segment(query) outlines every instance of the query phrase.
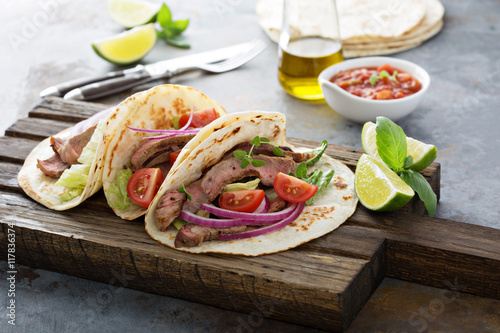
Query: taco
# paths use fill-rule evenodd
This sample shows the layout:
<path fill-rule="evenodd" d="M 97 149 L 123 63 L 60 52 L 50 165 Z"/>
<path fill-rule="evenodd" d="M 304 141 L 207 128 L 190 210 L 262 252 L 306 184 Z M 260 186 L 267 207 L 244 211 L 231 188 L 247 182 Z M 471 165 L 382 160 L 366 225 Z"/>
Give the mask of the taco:
<path fill-rule="evenodd" d="M 319 150 L 296 149 L 286 142 L 285 115 L 275 112 L 249 111 L 225 115 L 207 126 L 197 135 L 206 138 L 194 147 L 185 158 L 170 174 L 160 188 L 148 209 L 145 221 L 145 229 L 152 238 L 171 248 L 193 253 L 204 253 L 211 252 L 255 256 L 287 250 L 333 231 L 355 211 L 357 200 L 354 191 L 354 174 L 347 166 L 323 153 L 327 146 L 326 141 Z M 313 177 L 322 177 L 328 175 L 314 196 L 312 205 L 306 205 L 301 198 L 303 191 L 309 192 Z M 244 200 L 252 201 L 252 206 L 239 211 Z M 293 184 L 301 182 L 296 192 L 287 183 L 290 179 Z M 302 180 L 288 174 L 301 174 Z M 258 201 L 261 191 L 266 195 Z"/>
<path fill-rule="evenodd" d="M 225 110 L 213 100 L 194 88 L 177 85 L 160 85 L 143 92 L 140 96 L 132 100 L 127 100 L 120 104 L 119 108 L 124 110 L 124 114 L 111 139 L 105 155 L 103 169 L 103 189 L 108 203 L 117 215 L 124 219 L 134 219 L 144 214 L 157 189 L 167 175 L 189 155 L 188 150 L 183 148 L 188 144 L 191 150 L 204 139 L 197 134 L 199 129 L 221 116 L 227 114 Z"/>
<path fill-rule="evenodd" d="M 125 110 L 118 107 L 112 107 L 98 113 L 91 117 L 40 142 L 30 153 L 26 159 L 18 175 L 18 183 L 28 196 L 47 207 L 56 210 L 65 210 L 76 206 L 96 192 L 102 187 L 102 173 L 104 162 L 104 156 L 109 142 L 120 122 Z M 137 93 L 127 99 L 125 103 L 130 103 L 141 94 Z"/>

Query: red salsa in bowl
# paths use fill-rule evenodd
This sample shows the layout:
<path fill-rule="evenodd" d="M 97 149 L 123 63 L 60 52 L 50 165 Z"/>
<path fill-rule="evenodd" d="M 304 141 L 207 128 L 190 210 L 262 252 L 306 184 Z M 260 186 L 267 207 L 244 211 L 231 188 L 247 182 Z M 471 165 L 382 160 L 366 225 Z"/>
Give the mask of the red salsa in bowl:
<path fill-rule="evenodd" d="M 377 100 L 384 100 L 397 99 L 412 95 L 422 89 L 422 84 L 410 74 L 404 71 L 394 68 L 387 64 L 377 67 L 367 67 L 357 68 L 341 71 L 330 79 L 330 81 L 350 93 L 363 98 Z"/>

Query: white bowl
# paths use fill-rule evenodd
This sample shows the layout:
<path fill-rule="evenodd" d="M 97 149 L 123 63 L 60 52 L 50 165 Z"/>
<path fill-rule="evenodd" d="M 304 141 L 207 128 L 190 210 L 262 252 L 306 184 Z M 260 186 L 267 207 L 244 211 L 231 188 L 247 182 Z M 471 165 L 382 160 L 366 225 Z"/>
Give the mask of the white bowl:
<path fill-rule="evenodd" d="M 326 101 L 331 108 L 344 117 L 357 122 L 363 123 L 369 121 L 375 121 L 377 116 L 384 116 L 394 121 L 398 120 L 412 112 L 418 106 L 422 99 L 430 84 L 430 78 L 428 73 L 424 69 L 417 65 L 408 61 L 390 57 L 366 57 L 348 60 L 331 66 L 322 71 L 318 78 L 320 84 Z M 393 67 L 407 72 L 420 81 L 422 85 L 422 89 L 415 94 L 398 99 L 388 100 L 372 100 L 356 96 L 346 91 L 328 80 L 340 71 L 362 67 L 374 67 L 383 65 L 388 64 Z"/>

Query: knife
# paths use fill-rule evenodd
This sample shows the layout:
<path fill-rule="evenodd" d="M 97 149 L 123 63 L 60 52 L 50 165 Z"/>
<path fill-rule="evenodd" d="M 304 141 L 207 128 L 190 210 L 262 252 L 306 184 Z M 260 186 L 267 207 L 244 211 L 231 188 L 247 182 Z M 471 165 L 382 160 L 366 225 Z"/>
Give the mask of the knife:
<path fill-rule="evenodd" d="M 224 60 L 241 52 L 249 48 L 254 41 L 238 44 L 231 46 L 204 52 L 162 61 L 153 64 L 143 65 L 138 65 L 132 68 L 128 69 L 110 72 L 103 75 L 81 78 L 69 81 L 47 88 L 40 93 L 40 97 L 53 96 L 63 96 L 80 87 L 107 80 L 121 78 L 126 78 L 126 82 L 131 83 L 136 83 L 132 86 L 139 84 L 143 81 L 146 82 L 152 80 L 151 73 L 156 73 L 165 72 L 170 68 L 186 67 L 201 64 L 215 62 Z M 80 99 L 77 93 L 73 93 L 64 98 L 69 99 Z M 117 91 L 126 90 L 126 87 Z"/>

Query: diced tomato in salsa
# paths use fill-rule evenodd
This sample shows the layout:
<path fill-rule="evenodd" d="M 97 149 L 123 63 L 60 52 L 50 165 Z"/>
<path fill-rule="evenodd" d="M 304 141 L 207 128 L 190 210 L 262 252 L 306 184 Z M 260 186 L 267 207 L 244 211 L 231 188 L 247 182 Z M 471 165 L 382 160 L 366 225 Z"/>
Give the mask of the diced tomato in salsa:
<path fill-rule="evenodd" d="M 374 67 L 356 68 L 340 72 L 331 78 L 330 81 L 352 94 L 363 98 L 379 100 L 386 100 L 402 98 L 413 94 L 421 90 L 422 85 L 418 80 L 408 73 L 393 67 L 388 64 L 385 64 L 379 67 Z"/>

